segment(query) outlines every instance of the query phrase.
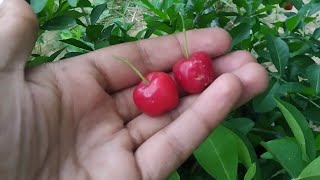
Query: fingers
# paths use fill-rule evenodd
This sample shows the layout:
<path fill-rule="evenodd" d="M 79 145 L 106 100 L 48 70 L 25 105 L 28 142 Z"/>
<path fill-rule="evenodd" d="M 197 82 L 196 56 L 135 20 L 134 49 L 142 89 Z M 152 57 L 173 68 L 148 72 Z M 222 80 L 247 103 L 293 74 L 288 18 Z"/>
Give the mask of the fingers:
<path fill-rule="evenodd" d="M 0 6 L 0 24 L 2 24 L 0 31 L 0 42 L 2 45 L 0 49 L 0 71 L 11 71 L 20 70 L 20 71 L 24 69 L 24 65 L 32 50 L 36 39 L 37 29 L 37 20 L 35 15 L 32 11 L 31 7 L 23 0 L 4 0 Z"/>
<path fill-rule="evenodd" d="M 163 179 L 174 169 L 178 167 L 209 134 L 225 117 L 232 109 L 239 99 L 242 93 L 242 85 L 240 79 L 233 74 L 229 73 L 220 76 L 209 88 L 205 90 L 191 106 L 174 121 L 169 125 L 154 135 L 138 148 L 135 155 L 139 167 L 142 173 L 143 179 L 151 179 L 151 177 L 159 177 L 159 179 Z"/>
<path fill-rule="evenodd" d="M 130 135 L 131 136 L 134 143 L 134 146 L 137 148 L 153 135 L 165 127 L 172 122 L 182 114 L 185 110 L 189 108 L 191 104 L 195 102 L 199 95 L 193 95 L 186 97 L 182 98 L 179 106 L 171 112 L 159 117 L 151 117 L 144 114 L 141 115 L 137 117 L 133 120 L 129 122 L 126 126 Z"/>
<path fill-rule="evenodd" d="M 137 147 L 148 139 L 157 132 L 165 127 L 173 121 L 189 108 L 197 99 L 199 95 L 192 95 L 182 99 L 180 104 L 178 108 L 167 114 L 163 116 L 154 118 L 147 116 L 143 114 L 128 123 L 127 127 L 130 134 Z M 239 100 L 236 104 L 234 108 L 238 107 L 249 100 L 253 97 L 259 94 L 265 90 L 268 84 L 266 72 L 263 67 L 256 63 L 248 63 L 240 68 L 235 70 L 232 74 L 236 75 L 239 79 L 242 85 L 243 90 L 240 96 Z"/>
<path fill-rule="evenodd" d="M 169 71 L 173 64 L 181 58 L 183 57 L 182 47 L 184 42 L 182 33 L 177 33 L 179 34 L 159 37 L 140 41 L 121 44 L 98 50 L 76 58 L 70 59 L 70 61 L 84 61 L 88 63 L 88 68 L 94 68 L 101 74 L 95 79 L 103 79 L 101 83 L 108 92 L 112 93 L 116 91 L 130 87 L 141 80 L 129 66 L 113 59 L 112 55 L 127 57 L 132 64 L 140 71 L 144 74 L 153 71 Z M 211 28 L 209 29 L 202 29 L 189 31 L 187 32 L 189 48 L 191 53 L 199 50 L 207 52 L 213 57 L 219 56 L 225 53 L 229 48 L 231 40 L 227 32 L 219 28 Z"/>
<path fill-rule="evenodd" d="M 224 73 L 232 72 L 244 65 L 252 62 L 256 62 L 256 59 L 249 53 L 245 51 L 236 51 L 220 57 L 213 61 L 213 66 L 218 76 Z M 132 96 L 133 88 L 129 88 L 113 95 L 114 98 L 116 103 L 117 109 L 119 109 L 119 114 L 120 112 L 121 117 L 127 121 L 131 120 L 140 114 L 139 110 L 136 107 L 133 101 Z M 251 82 L 247 80 L 243 83 L 249 83 L 251 84 L 245 84 L 246 88 L 252 86 Z M 251 77 L 251 74 L 247 75 Z"/>
<path fill-rule="evenodd" d="M 266 89 L 268 85 L 268 76 L 267 72 L 264 67 L 257 63 L 250 63 L 233 72 L 233 74 L 234 74 L 240 78 L 243 86 L 243 92 L 239 101 L 236 106 L 237 107 L 238 107 L 247 102 L 253 97 L 255 97 Z"/>

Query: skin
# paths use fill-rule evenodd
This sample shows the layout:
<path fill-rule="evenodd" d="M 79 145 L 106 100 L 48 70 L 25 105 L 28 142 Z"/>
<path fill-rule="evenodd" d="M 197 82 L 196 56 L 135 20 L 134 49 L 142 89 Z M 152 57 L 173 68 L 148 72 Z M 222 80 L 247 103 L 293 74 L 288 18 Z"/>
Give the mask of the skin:
<path fill-rule="evenodd" d="M 164 179 L 190 156 L 192 152 L 225 117 L 231 111 L 265 90 L 268 84 L 266 72 L 249 53 L 241 51 L 226 53 L 231 41 L 230 37 L 224 30 L 216 28 L 187 31 L 190 42 L 190 52 L 205 51 L 216 60 L 212 62 L 219 77 L 201 94 L 183 97 L 177 109 L 160 117 L 152 118 L 140 113 L 135 106 L 132 97 L 132 92 L 139 79 L 129 67 L 111 59 L 114 54 L 129 57 L 132 62 L 143 74 L 154 71 L 169 71 L 177 60 L 183 57 L 181 49 L 183 42 L 183 35 L 168 36 L 123 44 L 106 48 L 81 56 L 45 65 L 29 70 L 24 70 L 24 65 L 32 50 L 36 39 L 37 27 L 36 19 L 27 3 L 22 0 L 4 0 L 0 7 L 0 23 L 5 25 L 0 28 L 0 99 L 0 179 L 69 179 L 90 179 L 94 180 L 111 179 Z"/>

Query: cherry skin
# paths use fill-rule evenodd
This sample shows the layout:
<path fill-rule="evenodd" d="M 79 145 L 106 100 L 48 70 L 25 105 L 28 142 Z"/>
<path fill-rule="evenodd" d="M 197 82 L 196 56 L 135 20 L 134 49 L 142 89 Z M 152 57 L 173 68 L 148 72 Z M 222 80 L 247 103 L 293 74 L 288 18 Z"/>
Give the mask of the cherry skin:
<path fill-rule="evenodd" d="M 293 6 L 294 5 L 290 2 L 286 2 L 284 5 L 284 9 L 287 10 L 292 10 Z"/>
<path fill-rule="evenodd" d="M 210 57 L 204 52 L 198 52 L 194 53 L 188 58 L 184 58 L 178 61 L 173 67 L 173 74 L 175 79 L 177 83 L 185 92 L 193 94 L 202 92 L 205 89 L 213 82 L 215 78 L 215 74 Z"/>
<path fill-rule="evenodd" d="M 150 116 L 158 116 L 170 111 L 177 107 L 179 103 L 179 93 L 175 81 L 167 73 L 161 72 L 153 72 L 146 75 L 147 83 L 142 81 L 138 85 L 134 90 L 133 95 L 133 99 L 138 109 L 144 113 Z"/>

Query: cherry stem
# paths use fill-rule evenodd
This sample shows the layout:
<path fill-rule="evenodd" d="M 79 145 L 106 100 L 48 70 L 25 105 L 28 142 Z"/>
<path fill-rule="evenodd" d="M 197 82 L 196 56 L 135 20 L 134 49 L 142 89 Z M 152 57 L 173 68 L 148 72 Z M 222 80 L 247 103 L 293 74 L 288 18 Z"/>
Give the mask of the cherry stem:
<path fill-rule="evenodd" d="M 187 36 L 185 25 L 185 22 L 183 17 L 181 13 L 179 13 L 182 21 L 183 30 L 184 36 L 184 42 L 185 40 L 184 45 L 184 46 L 185 55 L 188 59 L 190 55 L 188 47 Z"/>
<path fill-rule="evenodd" d="M 149 82 L 136 67 L 131 63 L 130 62 L 129 60 L 123 57 L 121 57 L 113 55 L 113 58 L 122 62 L 123 62 L 129 66 L 138 76 L 142 79 L 143 83 L 148 84 Z"/>

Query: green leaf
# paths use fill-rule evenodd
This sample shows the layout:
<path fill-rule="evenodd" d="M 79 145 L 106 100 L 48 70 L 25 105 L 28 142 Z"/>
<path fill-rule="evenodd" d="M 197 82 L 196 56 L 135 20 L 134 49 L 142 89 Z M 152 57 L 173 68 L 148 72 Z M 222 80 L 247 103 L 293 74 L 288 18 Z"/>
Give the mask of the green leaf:
<path fill-rule="evenodd" d="M 246 23 L 242 23 L 232 29 L 230 32 L 231 35 L 233 40 L 232 43 L 232 47 L 236 45 L 242 41 L 248 38 L 249 38 L 250 34 L 250 29 L 251 31 L 252 27 L 250 24 Z"/>
<path fill-rule="evenodd" d="M 254 127 L 254 123 L 251 119 L 245 118 L 235 118 L 227 121 L 230 123 L 229 125 L 236 129 L 245 135 L 246 134 Z"/>
<path fill-rule="evenodd" d="M 209 136 L 194 152 L 195 157 L 201 166 L 213 177 L 220 180 L 232 180 L 236 179 L 237 174 L 238 160 L 237 146 L 233 134 L 228 133 L 228 129 L 222 126 L 218 126 Z"/>
<path fill-rule="evenodd" d="M 319 152 L 320 148 L 320 134 L 318 134 L 316 138 L 316 148 Z"/>
<path fill-rule="evenodd" d="M 200 15 L 197 23 L 198 25 L 198 27 L 203 28 L 209 27 L 213 24 L 215 24 L 216 20 L 216 12 L 213 11 L 205 14 Z"/>
<path fill-rule="evenodd" d="M 258 96 L 253 99 L 253 107 L 256 112 L 268 112 L 272 110 L 277 106 L 275 101 L 273 97 L 279 92 L 281 85 L 280 87 L 280 82 L 273 78 L 270 79 L 270 80 L 268 89 L 265 92 Z"/>
<path fill-rule="evenodd" d="M 282 85 L 281 84 L 280 91 L 282 93 L 290 93 L 288 94 L 296 93 L 300 93 L 305 95 L 312 96 L 316 95 L 316 93 L 314 89 L 312 88 L 307 87 L 300 83 L 296 82 L 289 82 L 287 83 L 286 83 Z"/>
<path fill-rule="evenodd" d="M 256 171 L 256 163 L 255 163 L 251 164 L 251 165 L 247 171 L 247 173 L 245 175 L 244 180 L 252 180 L 254 178 Z"/>
<path fill-rule="evenodd" d="M 48 62 L 50 62 L 50 58 L 46 56 L 40 56 L 36 57 L 32 60 L 27 62 L 26 64 L 26 68 L 32 68 L 38 66 L 42 64 L 44 64 Z"/>
<path fill-rule="evenodd" d="M 275 8 L 275 6 L 270 5 L 266 5 L 265 7 L 255 12 L 255 14 L 260 14 L 267 11 L 271 10 Z"/>
<path fill-rule="evenodd" d="M 282 167 L 286 169 L 286 170 L 292 178 L 295 178 L 299 176 L 304 167 L 302 159 L 301 150 L 299 146 L 294 139 L 290 138 L 284 138 L 280 139 L 273 140 L 266 142 L 262 142 L 261 144 L 267 151 L 271 153 L 274 159 L 275 160 L 279 163 L 280 163 Z"/>
<path fill-rule="evenodd" d="M 307 108 L 304 112 L 304 113 L 307 119 L 314 122 L 318 124 L 320 124 L 320 110 L 318 108 L 314 107 L 311 107 Z"/>
<path fill-rule="evenodd" d="M 289 75 L 290 79 L 294 81 L 299 81 L 299 77 L 306 78 L 307 78 L 306 73 L 306 71 L 307 67 L 313 64 L 314 64 L 314 60 L 308 56 L 304 55 L 299 55 L 294 57 L 289 60 L 289 67 L 288 65 Z"/>
<path fill-rule="evenodd" d="M 295 29 L 304 18 L 307 12 L 310 8 L 310 4 L 306 5 L 304 5 L 295 16 L 293 16 L 287 19 L 285 22 L 286 27 L 291 31 L 295 30 Z"/>
<path fill-rule="evenodd" d="M 319 172 L 320 166 L 320 157 L 318 157 L 318 158 L 314 160 L 304 169 L 303 170 L 297 179 L 300 180 L 319 180 L 320 178 L 320 170 Z"/>
<path fill-rule="evenodd" d="M 302 151 L 302 157 L 307 161 L 311 161 L 315 158 L 316 154 L 314 138 L 312 131 L 309 126 L 308 122 L 307 121 L 301 112 L 294 106 L 286 102 L 281 100 L 278 98 L 276 98 L 276 101 L 279 108 L 284 116 L 296 139 Z"/>
<path fill-rule="evenodd" d="M 66 53 L 62 59 L 65 59 L 75 57 L 83 54 L 83 52 L 68 52 L 70 53 Z"/>
<path fill-rule="evenodd" d="M 285 22 L 286 27 L 291 31 L 292 31 L 296 28 L 303 18 L 303 16 L 298 14 L 299 15 L 296 15 L 287 19 Z"/>
<path fill-rule="evenodd" d="M 109 38 L 111 35 L 113 28 L 114 30 L 115 25 L 113 24 L 107 27 L 102 31 L 101 36 L 105 39 L 109 39 Z"/>
<path fill-rule="evenodd" d="M 75 19 L 88 15 L 85 13 L 80 12 L 73 10 L 69 10 L 67 11 L 66 11 L 60 14 L 62 16 L 66 16 L 71 17 Z"/>
<path fill-rule="evenodd" d="M 149 38 L 154 32 L 157 28 L 158 30 L 158 27 L 163 23 L 161 22 L 157 22 L 153 24 L 152 27 L 148 28 L 144 36 L 145 39 Z"/>
<path fill-rule="evenodd" d="M 180 0 L 165 0 L 164 2 L 163 0 L 162 9 L 166 11 L 171 7 L 181 2 Z"/>
<path fill-rule="evenodd" d="M 318 27 L 318 28 L 314 30 L 313 35 L 314 38 L 317 39 L 320 37 L 320 27 Z"/>
<path fill-rule="evenodd" d="M 320 95 L 320 65 L 316 64 L 314 64 L 310 66 L 307 69 L 307 75 L 312 86 L 316 91 L 318 95 L 319 93 Z"/>
<path fill-rule="evenodd" d="M 69 28 L 77 24 L 74 18 L 67 16 L 58 16 L 54 18 L 47 21 L 42 25 L 41 29 L 44 30 L 52 31 L 55 30 L 61 30 Z"/>
<path fill-rule="evenodd" d="M 128 38 L 129 37 L 128 32 L 129 30 L 128 29 L 124 29 L 120 24 L 116 22 L 115 24 L 117 27 L 118 29 L 119 27 L 120 32 L 121 32 L 123 37 Z"/>
<path fill-rule="evenodd" d="M 243 164 L 247 169 L 248 170 L 252 164 L 257 162 L 257 158 L 256 153 L 252 144 L 246 136 L 235 127 L 228 121 L 224 121 L 223 124 L 224 127 L 226 127 L 226 135 L 227 133 L 232 135 L 236 141 L 236 145 L 238 148 L 238 157 L 239 163 Z M 261 175 L 261 170 L 259 164 L 256 164 L 256 169 L 255 178 L 256 180 L 260 180 L 262 178 Z"/>
<path fill-rule="evenodd" d="M 85 50 L 92 51 L 93 49 L 88 45 L 83 42 L 73 38 L 68 38 L 70 39 L 60 40 L 60 41 L 74 46 Z"/>
<path fill-rule="evenodd" d="M 292 95 L 291 98 L 293 102 L 294 103 L 302 109 L 306 109 L 307 108 L 309 103 L 305 100 L 306 99 L 296 95 Z"/>
<path fill-rule="evenodd" d="M 308 16 L 310 16 L 320 11 L 320 2 L 316 3 L 311 4 L 310 10 L 308 14 Z"/>
<path fill-rule="evenodd" d="M 78 2 L 78 0 L 68 0 L 68 2 L 72 7 L 76 7 Z"/>
<path fill-rule="evenodd" d="M 50 62 L 55 60 L 66 48 L 65 47 L 53 53 L 49 58 L 49 60 Z"/>
<path fill-rule="evenodd" d="M 288 46 L 280 37 L 276 37 L 272 35 L 268 35 L 266 38 L 268 43 L 267 42 L 267 47 L 269 51 L 273 63 L 281 75 L 283 75 L 286 67 L 288 63 L 289 55 L 289 50 Z"/>
<path fill-rule="evenodd" d="M 98 40 L 98 38 L 99 38 L 104 27 L 103 25 L 90 25 L 86 27 L 86 34 L 89 39 L 89 40 L 94 41 Z"/>
<path fill-rule="evenodd" d="M 228 121 L 224 121 L 223 124 L 223 126 L 227 128 L 226 131 L 226 135 L 227 133 L 232 135 L 236 141 L 236 145 L 238 148 L 238 156 L 239 162 L 243 164 L 246 168 L 249 168 L 252 163 L 256 162 L 257 158 L 253 147 L 251 143 L 241 131 L 240 131 L 232 124 Z"/>
<path fill-rule="evenodd" d="M 91 24 L 96 24 L 96 23 L 99 19 L 103 12 L 106 10 L 107 6 L 107 2 L 102 4 L 95 6 L 97 7 L 94 7 L 90 15 Z"/>
<path fill-rule="evenodd" d="M 171 174 L 168 179 L 169 180 L 180 180 L 180 177 L 178 172 L 176 171 L 175 171 L 172 173 Z"/>
<path fill-rule="evenodd" d="M 141 2 L 145 4 L 148 8 L 156 14 L 162 19 L 165 20 L 169 20 L 169 18 L 167 14 L 162 11 L 158 9 L 154 6 L 147 0 L 141 0 Z"/>
<path fill-rule="evenodd" d="M 269 2 L 271 5 L 278 4 L 282 1 L 280 0 L 269 0 Z"/>
<path fill-rule="evenodd" d="M 39 12 L 41 13 L 38 15 L 43 16 L 41 15 L 40 14 L 43 13 L 44 13 L 48 15 L 48 16 L 52 16 L 54 12 L 55 8 L 54 10 L 55 6 L 55 2 L 54 1 L 56 0 L 48 0 L 45 7 L 42 11 L 43 12 Z"/>
<path fill-rule="evenodd" d="M 291 0 L 296 9 L 299 9 L 297 10 L 301 9 L 304 4 L 302 0 Z"/>
<path fill-rule="evenodd" d="M 78 0 L 77 6 L 80 7 L 92 7 L 91 2 L 88 0 Z"/>
<path fill-rule="evenodd" d="M 307 52 L 310 51 L 310 47 L 308 43 L 302 42 L 297 42 L 293 43 L 289 45 L 289 49 L 291 50 L 290 57 L 294 57 L 298 55 L 303 55 Z"/>
<path fill-rule="evenodd" d="M 264 159 L 273 159 L 273 157 L 271 153 L 270 152 L 267 152 L 263 153 L 260 157 Z"/>
<path fill-rule="evenodd" d="M 97 49 L 95 50 L 99 49 L 109 46 L 110 46 L 110 42 L 107 40 L 103 41 L 100 41 L 95 43 L 94 45 L 94 49 Z"/>
<path fill-rule="evenodd" d="M 56 9 L 56 14 L 58 14 L 71 8 L 70 4 L 66 1 L 65 0 L 63 1 L 61 0 L 61 1 L 57 10 Z"/>
<path fill-rule="evenodd" d="M 314 21 L 318 18 L 314 17 L 305 17 L 304 20 L 305 23 L 309 23 Z"/>
<path fill-rule="evenodd" d="M 85 28 L 87 27 L 87 25 L 79 19 L 76 19 L 76 23 L 81 26 Z"/>
<path fill-rule="evenodd" d="M 155 24 L 157 24 L 157 28 L 154 32 L 155 35 L 157 31 L 162 31 L 166 33 L 166 34 L 170 34 L 174 33 L 174 30 L 169 26 L 165 23 L 162 23 L 158 24 L 159 21 L 152 20 L 154 21 L 148 22 L 148 28 L 152 28 Z"/>
<path fill-rule="evenodd" d="M 48 0 L 31 0 L 30 3 L 32 8 L 35 13 L 39 13 L 40 12 L 44 9 L 46 5 Z"/>
<path fill-rule="evenodd" d="M 251 14 L 252 8 L 252 4 L 250 4 L 248 0 L 233 0 L 233 3 L 237 5 L 238 7 L 242 7 L 250 14 Z"/>

